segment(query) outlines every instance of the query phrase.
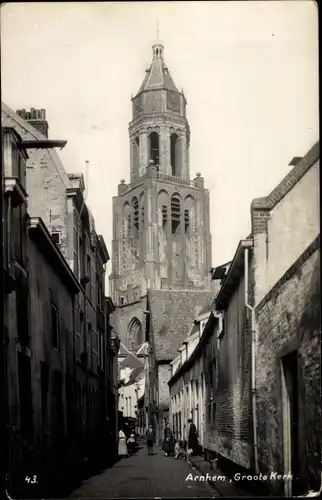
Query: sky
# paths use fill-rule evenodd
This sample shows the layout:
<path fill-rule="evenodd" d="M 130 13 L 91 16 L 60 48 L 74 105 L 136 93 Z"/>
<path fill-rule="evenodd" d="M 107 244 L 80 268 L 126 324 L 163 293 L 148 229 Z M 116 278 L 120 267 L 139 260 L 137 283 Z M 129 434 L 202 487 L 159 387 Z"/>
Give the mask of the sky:
<path fill-rule="evenodd" d="M 184 90 L 188 102 L 187 115 L 191 130 L 190 165 L 191 179 L 200 171 L 210 192 L 212 247 L 212 266 L 220 265 L 232 259 L 239 241 L 250 233 L 250 204 L 253 198 L 267 195 L 292 168 L 287 165 L 294 156 L 304 156 L 319 138 L 318 109 L 318 10 L 314 1 L 265 1 L 215 2 L 140 2 L 28 3 L 6 4 L 1 9 L 1 44 L 2 100 L 13 109 L 46 108 L 50 139 L 67 139 L 67 146 L 59 153 L 67 172 L 85 172 L 85 161 L 89 160 L 87 200 L 95 218 L 97 231 L 102 234 L 110 251 L 112 236 L 112 197 L 117 195 L 117 186 L 121 178 L 129 179 L 130 155 L 127 124 L 131 121 L 131 94 L 137 93 L 152 58 L 152 45 L 156 39 L 157 22 L 164 47 L 164 58 L 177 87 Z"/>

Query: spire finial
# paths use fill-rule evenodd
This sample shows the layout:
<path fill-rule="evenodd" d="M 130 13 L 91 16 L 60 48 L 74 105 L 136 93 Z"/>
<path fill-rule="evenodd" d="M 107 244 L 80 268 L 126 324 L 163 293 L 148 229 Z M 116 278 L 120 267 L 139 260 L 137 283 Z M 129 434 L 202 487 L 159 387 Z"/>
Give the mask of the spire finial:
<path fill-rule="evenodd" d="M 156 27 L 157 35 L 157 40 L 159 43 L 159 21 L 157 21 L 157 29 Z"/>

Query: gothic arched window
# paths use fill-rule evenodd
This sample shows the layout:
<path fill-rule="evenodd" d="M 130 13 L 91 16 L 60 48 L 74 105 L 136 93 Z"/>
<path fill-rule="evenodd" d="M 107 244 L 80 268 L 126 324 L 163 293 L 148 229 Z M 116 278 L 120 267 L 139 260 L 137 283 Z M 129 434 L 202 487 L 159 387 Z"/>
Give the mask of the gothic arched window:
<path fill-rule="evenodd" d="M 184 203 L 184 217 L 185 233 L 190 235 L 191 231 L 192 218 L 193 210 L 195 205 L 195 201 L 193 197 L 189 195 L 185 198 Z"/>
<path fill-rule="evenodd" d="M 128 328 L 128 340 L 129 338 L 130 347 L 134 350 L 135 346 L 137 349 L 143 342 L 143 332 L 141 323 L 138 318 L 134 317 L 130 322 Z"/>
<path fill-rule="evenodd" d="M 176 152 L 176 146 L 178 141 L 178 137 L 174 132 L 170 137 L 170 143 L 171 159 L 171 163 L 172 175 L 174 176 L 178 176 L 180 175 L 177 170 L 178 164 Z"/>
<path fill-rule="evenodd" d="M 133 166 L 135 174 L 136 175 L 140 174 L 139 173 L 140 157 L 140 141 L 139 136 L 137 136 L 134 141 L 134 150 L 133 154 L 134 154 L 133 162 Z"/>
<path fill-rule="evenodd" d="M 137 197 L 133 197 L 132 201 L 133 219 L 134 226 L 138 231 L 139 229 L 139 205 Z"/>
<path fill-rule="evenodd" d="M 180 228 L 181 207 L 181 201 L 178 195 L 173 195 L 171 199 L 171 214 L 172 230 L 172 234 L 176 234 L 179 232 Z"/>
<path fill-rule="evenodd" d="M 156 132 L 152 132 L 149 137 L 150 141 L 150 157 L 153 161 L 156 166 L 157 166 L 157 170 L 159 170 L 158 165 L 159 167 L 159 134 Z"/>

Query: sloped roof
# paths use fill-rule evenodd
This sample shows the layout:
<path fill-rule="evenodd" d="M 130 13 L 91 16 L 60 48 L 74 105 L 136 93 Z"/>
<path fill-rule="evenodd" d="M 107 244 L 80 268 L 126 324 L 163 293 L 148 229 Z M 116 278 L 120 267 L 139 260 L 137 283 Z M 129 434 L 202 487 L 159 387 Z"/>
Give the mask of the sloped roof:
<path fill-rule="evenodd" d="M 171 290 L 149 290 L 149 308 L 151 313 L 152 331 L 154 342 L 155 356 L 158 361 L 165 360 L 169 361 L 175 358 L 177 354 L 177 350 L 186 339 L 189 331 L 201 307 L 212 299 L 212 292 L 204 290 L 183 290 L 177 291 Z"/>
<path fill-rule="evenodd" d="M 191 329 L 189 333 L 189 337 L 193 336 L 195 334 L 199 331 L 199 324 L 197 324 L 193 322 Z"/>
<path fill-rule="evenodd" d="M 3 102 L 1 104 L 2 126 L 11 126 L 18 132 L 22 139 L 26 139 L 47 140 L 46 136 L 42 134 L 29 123 L 21 117 L 10 108 Z M 70 179 L 55 149 L 47 149 L 53 161 L 59 175 L 63 181 L 66 188 L 71 188 L 72 184 Z"/>
<path fill-rule="evenodd" d="M 134 368 L 132 369 L 138 368 L 144 366 L 144 364 L 139 358 L 134 355 L 130 353 L 120 364 L 120 369 L 128 367 L 129 368 Z"/>
<path fill-rule="evenodd" d="M 131 353 L 130 352 L 125 346 L 121 341 L 119 350 L 118 355 L 123 356 L 127 356 Z"/>
<path fill-rule="evenodd" d="M 128 382 L 125 384 L 123 385 L 127 386 L 132 384 L 142 377 L 139 376 L 144 372 L 144 367 L 144 366 L 143 366 L 135 368 L 131 373 Z"/>
<path fill-rule="evenodd" d="M 146 74 L 142 84 L 138 92 L 145 90 L 166 89 L 172 91 L 179 92 L 163 59 L 163 47 L 164 46 L 160 45 L 161 51 L 153 51 L 153 58 L 151 63 L 149 69 L 146 70 Z"/>
<path fill-rule="evenodd" d="M 254 209 L 261 210 L 272 210 L 284 197 L 300 180 L 305 174 L 320 158 L 320 144 L 318 140 L 302 159 L 296 162 L 294 167 L 290 171 L 283 179 L 271 192 L 268 196 L 254 199 L 251 204 L 251 212 L 252 214 Z"/>
<path fill-rule="evenodd" d="M 148 343 L 147 342 L 143 342 L 145 343 L 142 343 L 139 347 L 136 352 L 136 355 L 143 354 L 145 354 L 148 347 Z"/>
<path fill-rule="evenodd" d="M 200 310 L 197 315 L 197 317 L 201 316 L 209 312 L 211 312 L 212 308 L 213 308 L 214 304 L 213 298 L 210 299 L 212 300 L 207 301 L 207 302 Z"/>

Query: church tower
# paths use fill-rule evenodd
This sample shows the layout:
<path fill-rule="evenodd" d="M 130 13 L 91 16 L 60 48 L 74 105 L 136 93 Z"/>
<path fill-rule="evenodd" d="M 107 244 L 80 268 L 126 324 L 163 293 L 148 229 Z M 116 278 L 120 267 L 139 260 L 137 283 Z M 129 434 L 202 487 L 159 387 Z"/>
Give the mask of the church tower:
<path fill-rule="evenodd" d="M 121 181 L 118 187 L 118 196 L 113 198 L 113 226 L 111 292 L 114 303 L 119 311 L 118 331 L 123 342 L 130 348 L 133 342 L 138 346 L 143 339 L 139 324 L 143 322 L 142 314 L 137 310 L 144 307 L 143 303 L 148 289 L 165 290 L 209 290 L 209 274 L 211 263 L 211 241 L 209 219 L 209 193 L 204 187 L 204 180 L 200 173 L 190 181 L 189 149 L 190 145 L 190 129 L 186 114 L 187 102 L 183 92 L 177 89 L 164 59 L 164 46 L 158 41 L 152 48 L 152 60 L 139 91 L 132 98 L 132 120 L 129 125 L 130 165 L 130 182 Z M 130 332 L 134 322 L 135 336 Z"/>

